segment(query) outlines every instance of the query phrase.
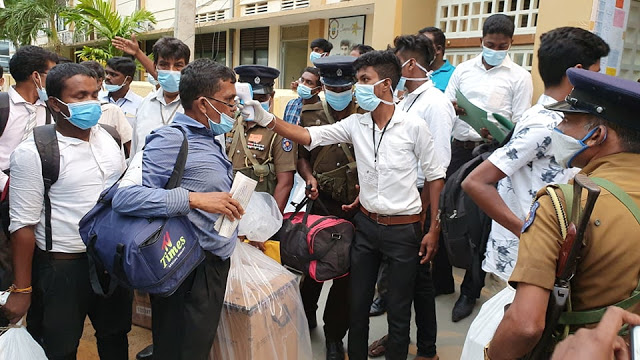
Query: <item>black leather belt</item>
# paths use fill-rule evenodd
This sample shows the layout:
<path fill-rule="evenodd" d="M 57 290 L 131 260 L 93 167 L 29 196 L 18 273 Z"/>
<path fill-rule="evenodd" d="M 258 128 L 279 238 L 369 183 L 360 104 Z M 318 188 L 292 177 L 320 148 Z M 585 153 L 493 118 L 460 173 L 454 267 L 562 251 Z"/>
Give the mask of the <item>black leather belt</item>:
<path fill-rule="evenodd" d="M 461 147 L 465 149 L 473 149 L 477 146 L 482 144 L 482 142 L 470 141 L 462 141 L 454 139 L 452 142 L 452 145 L 457 147 Z"/>

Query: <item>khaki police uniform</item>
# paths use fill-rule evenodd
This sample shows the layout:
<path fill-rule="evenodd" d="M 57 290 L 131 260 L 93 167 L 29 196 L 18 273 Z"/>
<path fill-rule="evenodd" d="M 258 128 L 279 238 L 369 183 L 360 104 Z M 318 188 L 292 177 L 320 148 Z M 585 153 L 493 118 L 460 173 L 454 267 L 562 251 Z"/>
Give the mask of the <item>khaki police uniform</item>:
<path fill-rule="evenodd" d="M 634 234 L 638 234 L 640 227 L 631 212 L 619 200 L 602 188 L 584 235 L 584 246 L 581 252 L 575 276 L 571 282 L 571 300 L 574 312 L 608 306 L 629 297 L 638 284 L 640 269 L 640 247 Z M 557 260 L 560 248 L 563 242 L 557 217 L 550 199 L 548 195 L 541 195 L 538 200 L 539 205 L 536 211 L 530 214 L 531 225 L 521 235 L 517 262 L 509 282 L 515 286 L 520 282 L 535 285 L 548 290 L 553 290 Z M 616 184 L 623 190 L 640 206 L 640 184 L 637 179 L 640 178 L 640 154 L 619 153 L 594 160 L 587 165 L 581 172 L 591 177 L 598 177 L 606 179 Z M 559 196 L 564 206 L 563 194 L 558 191 Z M 586 199 L 583 195 L 583 207 Z"/>
<path fill-rule="evenodd" d="M 266 192 L 273 195 L 277 181 L 276 174 L 296 170 L 297 150 L 297 145 L 290 140 L 254 123 L 241 121 L 244 132 L 240 134 L 234 144 L 235 133 L 241 128 L 237 125 L 226 137 L 228 155 L 232 163 L 234 173 L 238 171 L 259 182 L 255 191 Z M 249 156 L 259 164 L 259 169 L 255 167 Z M 246 141 L 246 148 L 239 137 L 243 136 Z"/>

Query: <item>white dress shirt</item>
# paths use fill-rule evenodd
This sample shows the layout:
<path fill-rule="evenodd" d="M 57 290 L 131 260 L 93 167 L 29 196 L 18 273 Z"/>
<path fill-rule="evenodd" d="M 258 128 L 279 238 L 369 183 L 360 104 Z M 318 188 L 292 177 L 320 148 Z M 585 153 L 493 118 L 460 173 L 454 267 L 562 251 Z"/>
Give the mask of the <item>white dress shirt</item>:
<path fill-rule="evenodd" d="M 516 64 L 507 56 L 500 65 L 487 70 L 482 62 L 482 54 L 460 64 L 455 68 L 444 94 L 451 100 L 456 100 L 457 89 L 473 104 L 491 113 L 497 113 L 516 123 L 525 111 L 530 108 L 533 94 L 533 88 L 531 75 L 527 70 Z M 462 141 L 481 141 L 481 137 L 472 127 L 458 117 L 454 120 L 453 131 L 453 138 Z"/>
<path fill-rule="evenodd" d="M 36 126 L 44 125 L 46 121 L 46 108 L 45 103 L 38 99 L 35 104 L 28 103 L 11 85 L 8 92 L 10 100 L 10 111 L 6 127 L 0 139 L 0 170 L 4 170 L 9 169 L 10 161 L 10 156 L 13 151 L 23 139 L 25 129 L 31 113 L 35 111 L 36 115 Z M 4 188 L 8 178 L 6 174 L 0 172 L 0 193 Z"/>
<path fill-rule="evenodd" d="M 453 123 L 456 116 L 455 111 L 451 102 L 440 90 L 435 87 L 432 81 L 427 81 L 421 85 L 411 93 L 406 93 L 404 99 L 397 105 L 401 110 L 419 117 L 425 121 L 428 126 L 434 142 L 434 148 L 443 168 L 447 169 L 451 159 L 451 138 Z M 422 169 L 418 165 L 417 170 L 418 174 L 417 187 L 422 187 L 425 179 Z"/>
<path fill-rule="evenodd" d="M 133 134 L 130 155 L 131 158 L 144 147 L 146 138 L 152 131 L 160 127 L 172 123 L 176 113 L 185 113 L 181 104 L 179 95 L 169 104 L 166 103 L 163 90 L 161 87 L 145 97 L 140 105 L 133 128 Z"/>
<path fill-rule="evenodd" d="M 116 182 L 125 168 L 124 158 L 112 137 L 107 131 L 95 125 L 91 130 L 89 142 L 57 133 L 58 144 L 60 152 L 60 165 L 59 178 L 52 186 L 49 192 L 51 202 L 52 248 L 53 252 L 78 253 L 87 251 L 78 231 L 79 220 L 93 208 L 102 191 Z M 35 225 L 36 246 L 45 251 L 45 221 L 44 190 L 41 161 L 32 134 L 17 147 L 11 156 L 10 211 L 11 222 L 9 228 L 12 233 L 24 227 Z"/>
<path fill-rule="evenodd" d="M 115 100 L 106 92 L 100 92 L 100 101 L 114 104 L 120 107 L 130 124 L 132 127 L 136 119 L 137 113 L 144 98 L 138 95 L 134 91 L 130 89 L 125 95 L 124 97 Z"/>
<path fill-rule="evenodd" d="M 102 111 L 102 115 L 99 120 L 100 124 L 108 125 L 114 127 L 119 135 L 122 144 L 131 141 L 133 129 L 129 122 L 122 111 L 117 105 L 108 103 L 101 104 Z"/>
<path fill-rule="evenodd" d="M 307 149 L 344 142 L 354 144 L 360 187 L 360 201 L 363 207 L 369 211 L 383 215 L 408 215 L 419 214 L 422 209 L 420 195 L 416 187 L 417 173 L 415 164 L 419 163 L 428 181 L 444 178 L 445 171 L 434 149 L 434 142 L 425 121 L 414 115 L 407 114 L 397 107 L 383 135 L 383 130 L 374 125 L 371 113 L 361 114 L 354 114 L 334 124 L 307 128 L 311 138 L 311 143 Z M 374 147 L 377 148 L 377 161 L 374 153 Z"/>

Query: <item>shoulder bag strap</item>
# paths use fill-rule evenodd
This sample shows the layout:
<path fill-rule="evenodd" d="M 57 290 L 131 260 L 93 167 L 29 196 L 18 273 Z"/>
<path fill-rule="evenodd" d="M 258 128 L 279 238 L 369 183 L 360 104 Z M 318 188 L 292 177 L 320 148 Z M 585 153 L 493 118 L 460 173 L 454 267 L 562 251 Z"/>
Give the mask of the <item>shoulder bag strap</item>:
<path fill-rule="evenodd" d="M 46 251 L 51 251 L 52 247 L 51 205 L 49 194 L 51 186 L 57 181 L 59 174 L 60 156 L 55 124 L 51 124 L 33 128 L 34 139 L 42 165 L 42 174 L 44 186 L 45 223 L 45 237 Z"/>
<path fill-rule="evenodd" d="M 231 144 L 227 155 L 228 155 L 229 160 L 232 160 L 238 145 L 240 135 L 244 133 L 243 126 L 243 118 L 241 115 L 237 117 L 236 121 L 236 125 L 234 126 L 232 143 Z"/>
<path fill-rule="evenodd" d="M 9 96 L 7 92 L 0 92 L 0 136 L 2 135 L 7 125 L 10 111 L 10 100 Z"/>
<path fill-rule="evenodd" d="M 340 146 L 347 158 L 350 163 L 355 162 L 355 159 L 348 147 L 348 144 L 344 143 L 340 143 Z M 326 101 L 322 101 L 323 108 L 328 121 L 330 124 L 334 124 L 335 120 L 331 114 L 327 104 Z"/>
<path fill-rule="evenodd" d="M 183 128 L 179 126 L 174 127 L 179 129 L 183 135 L 183 139 L 177 158 L 172 174 L 165 187 L 165 189 L 171 189 L 179 187 L 183 176 L 187 158 L 188 154 L 188 141 L 187 136 Z"/>

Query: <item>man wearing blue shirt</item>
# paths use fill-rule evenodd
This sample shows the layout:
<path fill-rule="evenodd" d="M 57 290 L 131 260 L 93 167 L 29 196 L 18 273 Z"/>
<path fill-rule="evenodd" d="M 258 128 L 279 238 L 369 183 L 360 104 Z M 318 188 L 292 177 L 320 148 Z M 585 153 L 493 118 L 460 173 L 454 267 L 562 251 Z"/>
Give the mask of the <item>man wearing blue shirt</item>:
<path fill-rule="evenodd" d="M 440 28 L 433 27 L 426 27 L 419 31 L 419 34 L 430 39 L 434 44 L 436 52 L 435 58 L 431 66 L 433 72 L 431 75 L 431 79 L 435 86 L 435 87 L 444 92 L 455 67 L 448 62 L 444 57 L 446 45 L 446 37 Z"/>
<path fill-rule="evenodd" d="M 208 59 L 198 59 L 183 69 L 179 87 L 181 103 L 186 113 L 176 115 L 172 125 L 160 128 L 148 136 L 142 155 L 142 177 L 140 182 L 123 181 L 114 198 L 113 205 L 116 211 L 137 216 L 164 217 L 187 215 L 198 236 L 201 247 L 205 250 L 206 258 L 186 279 L 173 295 L 166 297 L 151 297 L 153 316 L 152 328 L 154 348 L 153 359 L 206 359 L 214 340 L 221 312 L 230 263 L 230 256 L 235 248 L 237 233 L 228 238 L 220 236 L 213 225 L 220 215 L 233 219 L 239 219 L 244 211 L 237 201 L 231 198 L 232 166 L 215 136 L 229 132 L 233 124 L 236 74 L 231 70 Z M 189 146 L 188 157 L 180 187 L 168 190 L 164 188 L 173 170 L 183 139 L 183 132 L 187 135 Z"/>

